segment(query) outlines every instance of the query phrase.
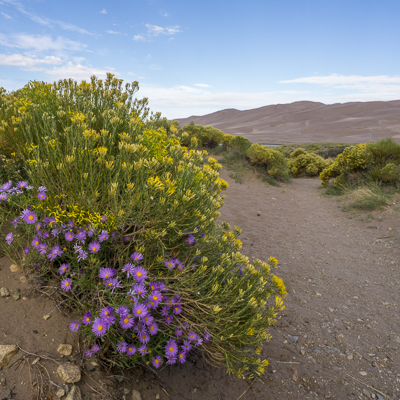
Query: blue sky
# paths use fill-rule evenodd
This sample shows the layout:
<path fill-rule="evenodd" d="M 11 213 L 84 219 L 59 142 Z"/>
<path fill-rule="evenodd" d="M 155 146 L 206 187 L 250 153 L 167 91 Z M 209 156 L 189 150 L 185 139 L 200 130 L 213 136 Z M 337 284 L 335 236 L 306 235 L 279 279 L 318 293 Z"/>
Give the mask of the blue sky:
<path fill-rule="evenodd" d="M 151 111 L 159 111 L 168 118 L 178 118 L 204 114 L 227 108 L 250 109 L 266 105 L 304 100 L 320 101 L 328 104 L 352 101 L 400 100 L 400 25 L 398 21 L 400 14 L 400 0 L 250 0 L 244 1 L 200 0 L 80 0 L 0 0 L 0 85 L 10 91 L 23 87 L 30 79 L 51 82 L 64 78 L 89 79 L 93 74 L 103 78 L 108 71 L 129 82 L 138 80 L 140 88 L 137 97 L 148 97 Z"/>

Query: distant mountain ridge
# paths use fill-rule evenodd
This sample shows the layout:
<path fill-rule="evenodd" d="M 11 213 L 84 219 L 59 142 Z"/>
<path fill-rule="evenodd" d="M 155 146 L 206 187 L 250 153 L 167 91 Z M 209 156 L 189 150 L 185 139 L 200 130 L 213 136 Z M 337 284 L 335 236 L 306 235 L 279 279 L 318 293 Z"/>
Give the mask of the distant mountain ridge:
<path fill-rule="evenodd" d="M 193 116 L 178 120 L 182 126 L 192 121 L 196 124 L 210 125 L 232 135 L 241 135 L 254 142 L 275 144 L 317 142 L 334 142 L 359 143 L 391 137 L 400 144 L 400 100 L 393 101 L 353 102 L 328 105 L 322 103 L 309 101 L 301 101 L 288 104 L 271 105 L 249 110 L 226 109 L 202 116 Z"/>

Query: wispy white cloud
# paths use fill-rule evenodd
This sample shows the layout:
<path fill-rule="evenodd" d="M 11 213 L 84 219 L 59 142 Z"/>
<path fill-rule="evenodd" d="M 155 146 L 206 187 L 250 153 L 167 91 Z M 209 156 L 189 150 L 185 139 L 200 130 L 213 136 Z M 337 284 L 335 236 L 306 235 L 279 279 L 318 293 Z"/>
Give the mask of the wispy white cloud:
<path fill-rule="evenodd" d="M 194 85 L 194 86 L 208 88 L 210 87 L 210 85 L 201 83 L 197 83 L 195 84 Z"/>
<path fill-rule="evenodd" d="M 79 81 L 82 80 L 89 80 L 92 75 L 95 75 L 100 78 L 105 79 L 107 72 L 111 72 L 117 74 L 116 72 L 110 69 L 103 69 L 95 68 L 90 66 L 86 66 L 79 64 L 75 64 L 69 61 L 67 64 L 59 67 L 55 67 L 51 69 L 44 70 L 43 72 L 54 80 L 71 78 Z"/>
<path fill-rule="evenodd" d="M 99 12 L 102 14 L 107 14 L 107 12 L 104 8 Z"/>
<path fill-rule="evenodd" d="M 152 36 L 167 35 L 173 35 L 177 33 L 181 32 L 180 28 L 179 26 L 165 27 L 161 27 L 156 25 L 146 24 L 145 24 L 147 31 L 148 35 Z"/>
<path fill-rule="evenodd" d="M 146 38 L 142 35 L 138 34 L 140 35 L 135 35 L 133 38 L 133 40 L 138 42 L 142 42 L 146 41 Z"/>
<path fill-rule="evenodd" d="M 13 19 L 11 16 L 3 12 L 1 12 L 1 16 L 2 15 L 7 19 Z"/>
<path fill-rule="evenodd" d="M 288 80 L 279 81 L 282 83 L 300 83 L 317 84 L 331 86 L 342 85 L 346 85 L 373 84 L 387 84 L 391 83 L 400 84 L 400 76 L 392 76 L 382 75 L 370 76 L 348 75 L 331 74 L 327 76 L 316 76 L 304 77 Z"/>
<path fill-rule="evenodd" d="M 54 56 L 47 56 L 43 58 L 39 58 L 26 56 L 19 54 L 0 54 L 0 65 L 15 66 L 20 67 L 25 70 L 29 70 L 35 67 L 40 64 L 54 65 L 58 65 L 64 62 L 62 59 Z"/>
<path fill-rule="evenodd" d="M 50 19 L 45 17 L 39 16 L 36 14 L 26 10 L 26 9 L 19 1 L 13 0 L 3 0 L 5 3 L 13 5 L 19 12 L 25 15 L 33 21 L 45 26 L 52 27 L 56 25 L 65 30 L 74 31 L 82 34 L 95 35 L 95 34 L 77 26 L 72 24 L 57 20 Z"/>
<path fill-rule="evenodd" d="M 107 30 L 106 33 L 113 34 L 114 35 L 118 35 L 122 33 L 120 32 L 110 30 Z"/>
<path fill-rule="evenodd" d="M 164 17 L 168 17 L 171 15 L 166 12 L 162 12 L 161 10 L 160 15 Z"/>

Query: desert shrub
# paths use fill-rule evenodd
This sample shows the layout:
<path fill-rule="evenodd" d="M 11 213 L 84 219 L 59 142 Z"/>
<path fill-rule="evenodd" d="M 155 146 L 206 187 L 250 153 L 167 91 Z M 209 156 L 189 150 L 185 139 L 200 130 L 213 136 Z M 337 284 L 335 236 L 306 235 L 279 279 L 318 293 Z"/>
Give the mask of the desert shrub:
<path fill-rule="evenodd" d="M 267 146 L 265 146 L 255 143 L 250 146 L 247 151 L 247 155 L 252 163 L 261 167 L 266 170 L 269 176 L 282 180 L 287 179 L 288 175 L 287 161 L 283 154 L 279 151 L 273 149 Z"/>
<path fill-rule="evenodd" d="M 222 204 L 221 191 L 228 186 L 218 175 L 219 164 L 212 158 L 206 158 L 206 152 L 186 149 L 162 127 L 157 130 L 149 128 L 148 110 L 132 97 L 131 86 L 122 92 L 122 82 L 109 75 L 106 83 L 93 78 L 90 84 L 63 80 L 51 86 L 32 82 L 25 90 L 13 95 L 2 94 L 1 107 L 5 122 L 0 133 L 1 139 L 24 165 L 31 187 L 25 180 L 13 185 L 10 181 L 0 187 L 0 203 L 1 223 L 11 222 L 10 231 L 3 238 L 7 250 L 15 257 L 19 246 L 23 247 L 26 266 L 39 265 L 39 273 L 57 280 L 73 308 L 84 314 L 82 321 L 71 321 L 70 329 L 83 333 L 87 347 L 87 355 L 100 354 L 118 365 L 125 366 L 141 363 L 151 364 L 156 368 L 162 363 L 184 362 L 192 346 L 199 346 L 211 361 L 240 376 L 251 376 L 262 373 L 267 362 L 259 357 L 261 346 L 269 337 L 266 331 L 282 306 L 281 297 L 286 294 L 283 282 L 270 271 L 278 262 L 271 257 L 269 264 L 258 260 L 252 264 L 240 253 L 239 228 L 231 232 L 228 224 L 217 225 L 218 211 Z"/>
<path fill-rule="evenodd" d="M 398 186 L 400 181 L 400 145 L 389 138 L 375 143 L 371 142 L 346 148 L 337 158 L 335 162 L 327 168 L 321 172 L 320 176 L 322 180 L 322 184 L 326 185 L 330 178 L 335 178 L 334 183 L 337 186 L 348 184 L 361 183 L 371 181 L 380 184 L 388 184 L 394 186 Z"/>
<path fill-rule="evenodd" d="M 324 159 L 335 158 L 340 154 L 343 153 L 344 149 L 349 146 L 334 146 L 336 147 L 331 147 L 319 149 L 320 150 L 315 151 L 315 155 L 316 154 L 324 158 Z"/>
<path fill-rule="evenodd" d="M 192 142 L 197 144 L 197 147 L 204 147 L 212 149 L 222 143 L 225 135 L 222 131 L 211 126 L 196 125 L 192 122 L 184 126 L 180 131 L 180 141 L 182 145 L 187 146 Z M 192 140 L 193 137 L 197 140 Z"/>
<path fill-rule="evenodd" d="M 348 210 L 353 209 L 357 210 L 370 211 L 384 207 L 391 203 L 391 194 L 385 193 L 379 185 L 375 183 L 371 183 L 369 184 L 364 184 L 354 189 L 349 189 L 345 190 L 345 195 L 347 192 L 349 202 L 344 208 L 344 210 Z"/>
<path fill-rule="evenodd" d="M 303 149 L 299 148 L 292 153 L 288 165 L 289 170 L 293 176 L 316 176 L 320 173 L 333 162 L 329 160 L 326 160 L 320 156 L 313 153 L 306 153 Z"/>
<path fill-rule="evenodd" d="M 239 151 L 245 154 L 250 147 L 251 143 L 248 139 L 243 137 L 244 136 L 237 135 L 239 136 L 234 136 L 231 138 L 226 142 L 228 150 L 229 149 L 234 149 Z"/>

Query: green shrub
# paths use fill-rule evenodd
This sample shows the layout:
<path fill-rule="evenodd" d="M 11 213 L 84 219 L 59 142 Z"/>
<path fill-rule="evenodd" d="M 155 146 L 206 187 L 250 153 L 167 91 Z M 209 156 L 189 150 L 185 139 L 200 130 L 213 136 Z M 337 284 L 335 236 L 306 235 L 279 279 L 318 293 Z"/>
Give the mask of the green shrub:
<path fill-rule="evenodd" d="M 251 143 L 248 139 L 243 137 L 243 136 L 238 135 L 228 139 L 227 144 L 227 148 L 231 149 L 235 149 L 245 154 L 250 147 Z"/>
<path fill-rule="evenodd" d="M 400 182 L 400 145 L 389 138 L 378 141 L 375 143 L 371 142 L 346 148 L 337 158 L 334 163 L 322 171 L 320 175 L 323 185 L 327 184 L 330 178 L 335 178 L 334 183 L 337 186 L 348 184 L 359 183 L 371 181 L 380 184 L 384 183 L 394 186 L 398 186 Z"/>
<path fill-rule="evenodd" d="M 212 149 L 222 143 L 224 139 L 225 134 L 221 131 L 217 129 L 210 126 L 195 125 L 193 121 L 191 123 L 186 125 L 180 129 L 180 141 L 182 145 L 187 146 L 192 142 L 192 138 L 195 138 L 192 143 L 197 143 L 197 147 L 204 147 Z"/>
<path fill-rule="evenodd" d="M 1 187 L 0 221 L 4 224 L 11 219 L 13 223 L 6 237 L 8 251 L 28 238 L 29 248 L 25 256 L 26 265 L 39 264 L 41 274 L 57 279 L 65 291 L 70 305 L 90 319 L 90 325 L 73 320 L 70 328 L 84 335 L 89 356 L 99 347 L 101 356 L 121 366 L 155 362 L 156 355 L 165 361 L 171 341 L 185 353 L 183 339 L 201 348 L 211 362 L 227 367 L 228 372 L 250 377 L 262 373 L 267 362 L 259 357 L 261 346 L 269 337 L 265 330 L 274 322 L 275 314 L 283 308 L 281 298 L 286 293 L 283 282 L 269 270 L 278 263 L 272 257 L 268 264 L 258 260 L 250 265 L 249 259 L 238 252 L 241 246 L 238 227 L 232 233 L 228 224 L 216 225 L 222 201 L 221 193 L 228 185 L 218 176 L 219 164 L 203 151 L 190 150 L 181 146 L 172 127 L 169 136 L 164 125 L 157 130 L 149 128 L 152 118 L 143 101 L 133 100 L 136 84 L 122 89 L 122 82 L 110 75 L 105 82 L 92 78 L 91 83 L 66 80 L 50 85 L 32 82 L 16 94 L 0 94 L 0 109 L 2 120 L 0 139 L 4 145 L 24 166 L 30 183 L 39 188 L 39 194 L 33 196 L 26 182 L 19 182 L 17 188 L 6 184 Z M 145 321 L 135 311 L 137 305 L 145 307 L 158 326 L 158 334 L 147 338 L 146 352 L 128 355 L 122 342 L 139 347 Z M 153 286 L 160 288 L 161 303 L 150 311 L 152 298 L 142 292 L 153 293 Z M 97 331 L 99 320 L 103 321 L 104 334 Z M 138 266 L 147 278 L 139 281 Z M 135 324 L 124 329 L 125 319 Z M 123 314 L 120 307 L 127 307 L 129 313 Z M 175 357 L 169 357 L 168 363 L 176 363 Z M 191 342 L 191 333 L 197 338 Z M 134 285 L 143 283 L 141 289 Z"/>
<path fill-rule="evenodd" d="M 255 143 L 250 146 L 247 151 L 247 154 L 251 162 L 256 165 L 260 166 L 267 171 L 268 175 L 274 178 L 282 180 L 287 179 L 288 175 L 287 161 L 282 153 L 267 146 L 265 146 Z"/>
<path fill-rule="evenodd" d="M 320 156 L 313 153 L 307 153 L 301 148 L 296 150 L 291 154 L 291 158 L 288 165 L 289 170 L 293 176 L 305 176 L 303 175 L 312 176 L 316 176 L 320 173 L 332 163 L 332 161 L 326 160 Z"/>

